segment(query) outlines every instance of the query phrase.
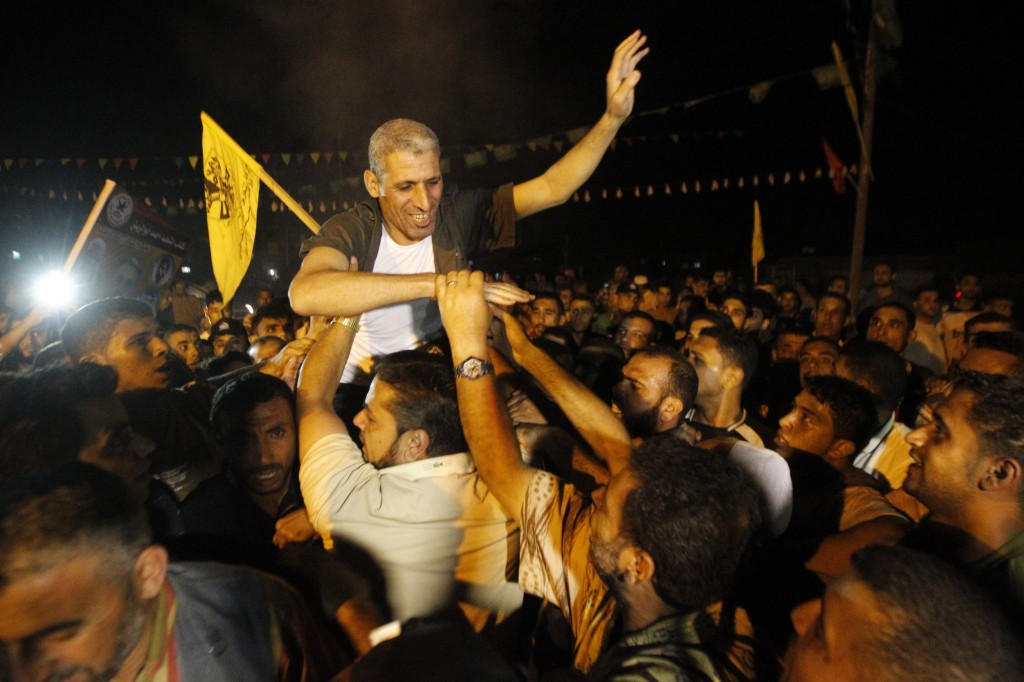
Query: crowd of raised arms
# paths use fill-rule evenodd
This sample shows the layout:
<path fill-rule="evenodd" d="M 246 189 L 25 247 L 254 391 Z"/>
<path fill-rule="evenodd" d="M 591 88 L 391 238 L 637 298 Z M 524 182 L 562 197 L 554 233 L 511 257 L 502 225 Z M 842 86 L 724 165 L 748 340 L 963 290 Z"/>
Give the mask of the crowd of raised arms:
<path fill-rule="evenodd" d="M 606 111 L 587 135 L 544 174 L 521 183 L 455 192 L 442 181 L 438 140 L 426 125 L 403 118 L 384 123 L 370 139 L 366 202 L 329 220 L 301 247 L 302 263 L 286 291 L 261 290 L 249 316 L 214 290 L 200 297 L 177 279 L 154 306 L 128 296 L 97 299 L 66 312 L 6 290 L 0 321 L 0 680 L 753 680 L 1018 680 L 1024 666 L 1024 333 L 1018 332 L 1012 297 L 991 291 L 989 272 L 967 272 L 905 291 L 891 262 L 874 265 L 866 292 L 851 301 L 845 277 L 744 284 L 727 270 L 672 273 L 660 281 L 622 265 L 591 279 L 571 267 L 555 273 L 473 271 L 474 258 L 516 244 L 517 220 L 564 202 L 589 178 L 632 108 L 646 38 L 637 31 L 618 46 L 607 77 Z"/>

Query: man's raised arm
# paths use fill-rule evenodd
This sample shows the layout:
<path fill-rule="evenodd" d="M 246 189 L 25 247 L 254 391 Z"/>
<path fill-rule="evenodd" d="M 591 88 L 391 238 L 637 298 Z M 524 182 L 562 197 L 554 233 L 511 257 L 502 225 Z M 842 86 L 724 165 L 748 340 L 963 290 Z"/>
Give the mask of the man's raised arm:
<path fill-rule="evenodd" d="M 633 110 L 635 88 L 642 74 L 635 68 L 650 49 L 645 47 L 646 37 L 637 29 L 616 48 L 606 79 L 606 111 L 598 122 L 580 141 L 542 175 L 524 183 L 514 185 L 513 196 L 517 218 L 523 218 L 548 208 L 562 204 L 591 176 L 623 123 Z"/>
<path fill-rule="evenodd" d="M 488 361 L 487 333 L 492 315 L 484 294 L 483 273 L 464 270 L 437 276 L 435 286 L 442 319 L 450 341 L 453 362 L 457 370 L 456 383 L 460 416 L 467 443 L 481 477 L 506 511 L 518 524 L 521 520 L 522 504 L 535 471 L 523 463 L 510 418 L 496 386 L 493 368 L 489 371 L 477 361 Z"/>
<path fill-rule="evenodd" d="M 358 318 L 345 318 L 333 322 L 309 352 L 302 366 L 296 389 L 296 416 L 298 425 L 300 462 L 313 445 L 325 436 L 336 433 L 347 433 L 347 428 L 333 408 L 333 399 L 352 346 Z"/>
<path fill-rule="evenodd" d="M 626 428 L 605 403 L 577 379 L 566 371 L 546 353 L 532 344 L 519 323 L 512 315 L 503 312 L 505 334 L 517 363 L 535 379 L 562 411 L 598 457 L 604 460 L 611 475 L 615 475 L 627 464 L 631 451 L 631 442 Z"/>

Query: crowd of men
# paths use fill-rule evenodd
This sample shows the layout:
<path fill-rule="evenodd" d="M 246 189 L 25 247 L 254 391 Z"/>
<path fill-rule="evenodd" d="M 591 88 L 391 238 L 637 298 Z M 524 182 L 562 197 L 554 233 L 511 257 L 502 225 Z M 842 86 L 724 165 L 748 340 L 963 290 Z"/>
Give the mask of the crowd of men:
<path fill-rule="evenodd" d="M 92 300 L 55 325 L 45 305 L 12 312 L 0 328 L 0 680 L 567 680 L 1012 680 L 1024 670 L 1024 336 L 1016 327 L 1012 298 L 984 292 L 979 275 L 963 274 L 951 299 L 937 283 L 907 294 L 896 286 L 891 264 L 875 266 L 872 287 L 854 303 L 839 276 L 814 296 L 806 281 L 735 286 L 727 270 L 654 282 L 622 265 L 604 282 L 589 282 L 574 272 L 504 274 L 499 281 L 470 267 L 475 256 L 515 243 L 516 220 L 563 202 L 589 177 L 631 109 L 646 40 L 638 31 L 618 46 L 607 78 L 607 112 L 589 133 L 545 174 L 521 184 L 461 192 L 443 186 L 437 139 L 425 125 L 402 118 L 383 124 L 370 141 L 369 201 L 331 220 L 302 247 L 303 262 L 285 297 L 263 290 L 253 313 L 239 320 L 216 290 L 199 300 L 179 281 L 155 307 L 126 297 Z"/>

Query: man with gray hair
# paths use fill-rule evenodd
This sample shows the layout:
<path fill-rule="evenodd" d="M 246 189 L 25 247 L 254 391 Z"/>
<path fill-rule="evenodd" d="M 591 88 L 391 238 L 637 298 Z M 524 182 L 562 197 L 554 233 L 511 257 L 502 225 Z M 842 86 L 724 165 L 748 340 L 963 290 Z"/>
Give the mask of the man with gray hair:
<path fill-rule="evenodd" d="M 441 334 L 441 322 L 434 299 L 433 273 L 468 267 L 470 259 L 480 254 L 516 245 L 515 221 L 567 201 L 593 172 L 633 108 L 635 88 L 641 76 L 636 66 L 647 53 L 646 37 L 636 30 L 617 47 L 607 78 L 607 111 L 587 135 L 541 176 L 520 184 L 480 190 L 445 192 L 438 139 L 427 126 L 409 119 L 386 121 L 372 136 L 369 147 L 370 168 L 364 172 L 364 184 L 372 199 L 328 220 L 318 234 L 305 242 L 300 252 L 304 260 L 288 291 L 293 308 L 298 315 L 363 316 L 341 383 L 369 386 L 374 357 L 415 347 Z M 529 300 L 528 293 L 508 283 L 494 282 L 485 286 L 489 302 L 508 305 Z"/>

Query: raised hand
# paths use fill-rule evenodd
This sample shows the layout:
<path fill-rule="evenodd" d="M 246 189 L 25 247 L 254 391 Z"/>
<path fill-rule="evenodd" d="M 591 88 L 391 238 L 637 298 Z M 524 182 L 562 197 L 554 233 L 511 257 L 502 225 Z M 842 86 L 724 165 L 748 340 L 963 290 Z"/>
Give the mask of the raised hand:
<path fill-rule="evenodd" d="M 635 88 L 641 77 L 641 73 L 636 68 L 638 64 L 649 52 L 650 47 L 644 47 L 647 37 L 638 29 L 629 36 L 616 48 L 610 68 L 606 77 L 607 102 L 606 106 L 608 114 L 620 120 L 629 116 L 633 109 Z"/>
<path fill-rule="evenodd" d="M 484 287 L 483 272 L 459 271 L 449 271 L 446 275 L 438 275 L 435 279 L 435 292 L 442 318 L 454 351 L 456 346 L 465 344 L 477 346 L 482 344 L 486 347 L 486 339 L 493 314 L 484 295 Z"/>

